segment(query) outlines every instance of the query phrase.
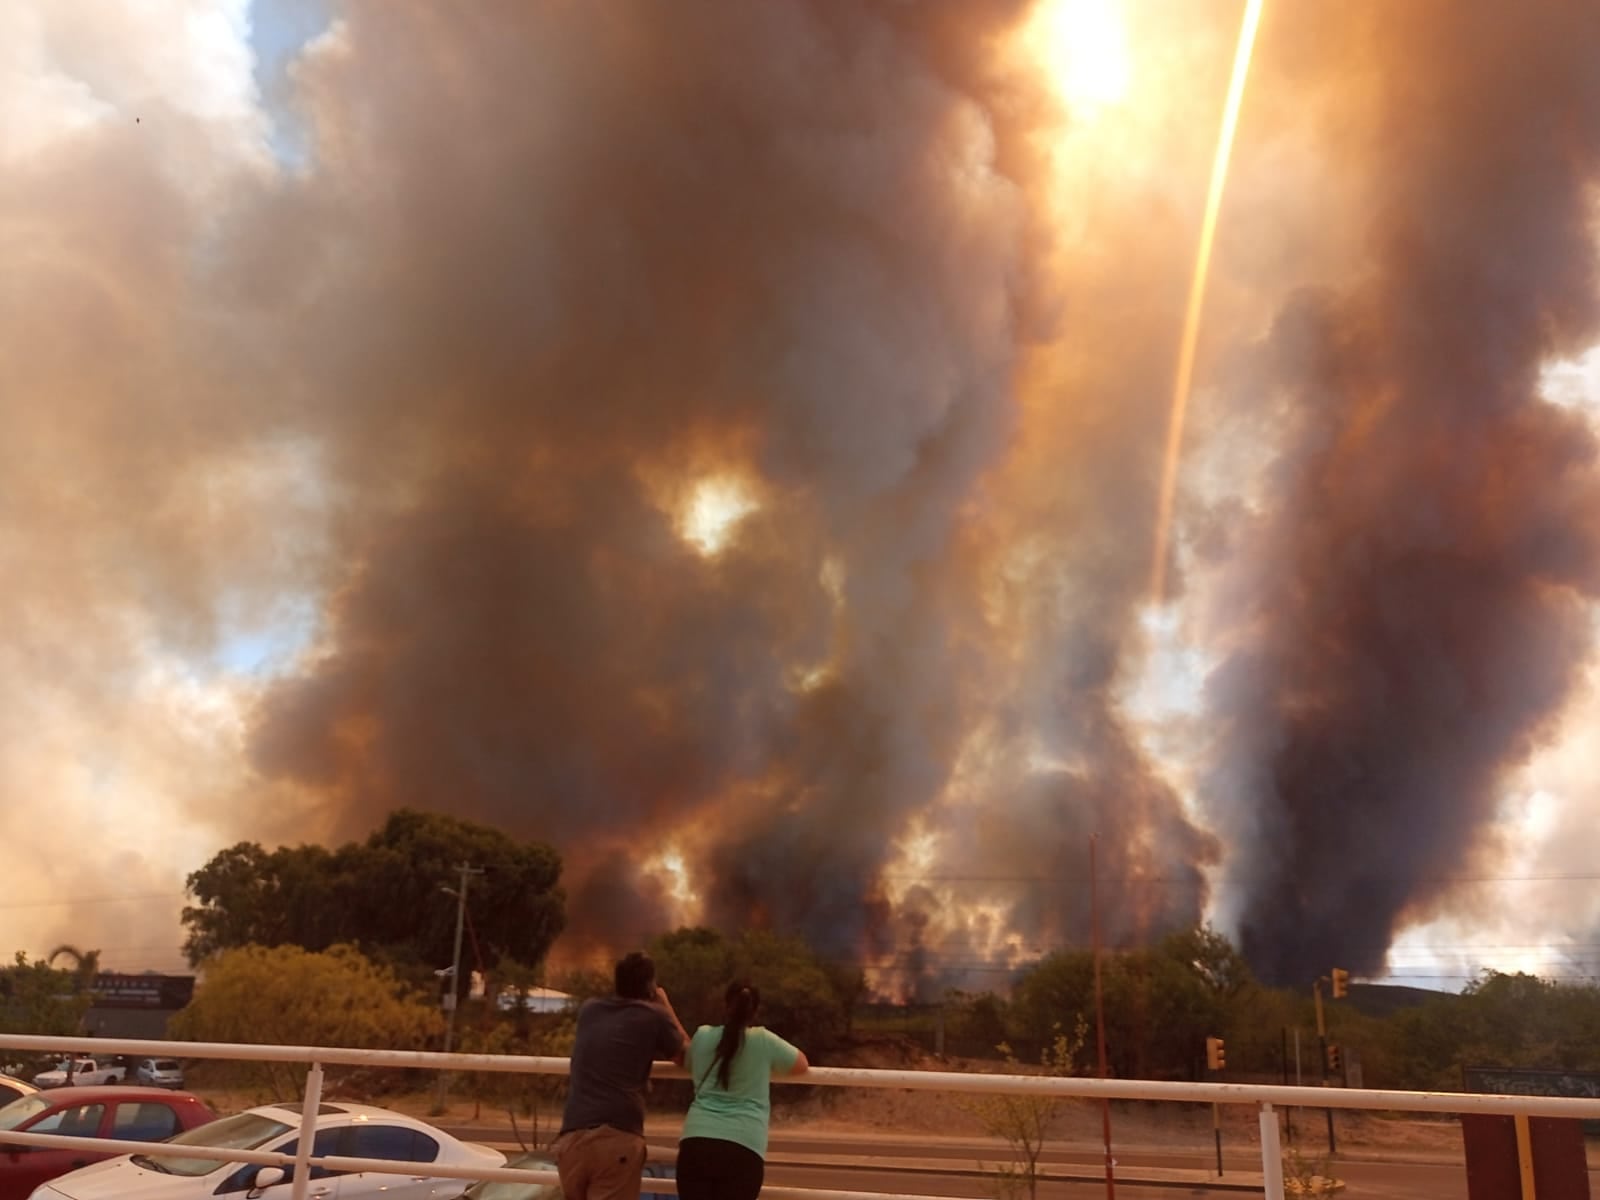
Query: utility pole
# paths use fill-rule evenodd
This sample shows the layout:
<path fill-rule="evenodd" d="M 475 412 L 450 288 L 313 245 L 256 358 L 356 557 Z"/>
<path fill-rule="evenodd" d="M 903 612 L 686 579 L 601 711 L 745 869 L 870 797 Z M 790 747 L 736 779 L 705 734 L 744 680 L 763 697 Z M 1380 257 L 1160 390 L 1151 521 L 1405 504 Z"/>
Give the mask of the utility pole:
<path fill-rule="evenodd" d="M 1213 1075 L 1226 1068 L 1226 1050 L 1224 1038 L 1209 1035 L 1205 1040 L 1206 1054 L 1206 1076 L 1209 1080 Z M 1212 1106 L 1213 1114 L 1213 1128 L 1216 1152 L 1217 1174 L 1219 1178 L 1223 1175 L 1223 1157 L 1220 1122 L 1220 1103 L 1214 1102 Z"/>
<path fill-rule="evenodd" d="M 456 868 L 461 875 L 458 889 L 440 887 L 443 892 L 457 896 L 457 907 L 452 964 L 449 973 L 449 986 L 443 997 L 447 1016 L 443 1051 L 447 1054 L 451 1052 L 457 1011 L 459 1005 L 461 953 L 468 890 L 471 877 L 484 874 L 483 870 L 462 862 Z M 449 1079 L 449 1071 L 441 1070 L 438 1081 L 434 1115 L 443 1114 Z"/>
<path fill-rule="evenodd" d="M 1108 1078 L 1108 1059 L 1106 1042 L 1101 974 L 1101 955 L 1096 857 L 1098 834 L 1090 837 L 1091 932 L 1092 936 L 1099 1078 Z M 1106 1192 L 1108 1200 L 1115 1200 L 1114 1168 L 1109 1098 L 1102 1096 L 1102 1109 Z"/>
<path fill-rule="evenodd" d="M 1282 1026 L 1281 1031 L 1281 1075 L 1283 1085 L 1287 1087 L 1289 1083 L 1289 1035 L 1287 1026 Z M 1291 1146 L 1294 1144 L 1293 1108 L 1285 1108 L 1285 1128 L 1287 1139 Z M 1298 1032 L 1297 1030 L 1296 1046 L 1298 1052 Z"/>
<path fill-rule="evenodd" d="M 1323 978 L 1319 976 L 1315 981 L 1313 986 L 1318 1038 L 1321 1075 L 1321 1083 L 1323 1087 L 1328 1087 L 1328 1045 L 1322 993 Z M 1336 1141 L 1333 1112 L 1330 1107 L 1325 1109 L 1330 1156 L 1336 1153 Z"/>

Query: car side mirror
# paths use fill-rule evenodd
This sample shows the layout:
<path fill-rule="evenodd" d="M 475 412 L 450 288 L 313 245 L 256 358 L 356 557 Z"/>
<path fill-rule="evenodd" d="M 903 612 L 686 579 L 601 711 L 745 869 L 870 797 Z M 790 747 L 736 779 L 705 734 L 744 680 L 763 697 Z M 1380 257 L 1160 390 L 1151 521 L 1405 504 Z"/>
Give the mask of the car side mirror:
<path fill-rule="evenodd" d="M 252 1181 L 252 1185 L 248 1195 L 252 1197 L 259 1196 L 262 1191 L 267 1188 L 283 1182 L 288 1177 L 284 1168 L 277 1166 L 263 1166 L 257 1170 Z"/>

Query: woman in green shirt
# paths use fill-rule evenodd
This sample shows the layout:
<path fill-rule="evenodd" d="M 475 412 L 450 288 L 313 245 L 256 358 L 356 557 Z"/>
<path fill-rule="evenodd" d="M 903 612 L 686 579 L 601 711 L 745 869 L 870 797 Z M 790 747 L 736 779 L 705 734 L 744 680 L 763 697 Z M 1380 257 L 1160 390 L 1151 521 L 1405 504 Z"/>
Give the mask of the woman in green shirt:
<path fill-rule="evenodd" d="M 701 1026 L 691 1039 L 684 1062 L 695 1084 L 695 1095 L 683 1126 L 676 1167 L 678 1195 L 686 1200 L 755 1200 L 762 1187 L 770 1117 L 770 1079 L 775 1075 L 799 1075 L 810 1066 L 803 1052 L 764 1027 L 751 1025 L 759 1007 L 759 991 L 747 982 L 730 983 L 725 995 L 726 1017 L 722 1026 Z"/>

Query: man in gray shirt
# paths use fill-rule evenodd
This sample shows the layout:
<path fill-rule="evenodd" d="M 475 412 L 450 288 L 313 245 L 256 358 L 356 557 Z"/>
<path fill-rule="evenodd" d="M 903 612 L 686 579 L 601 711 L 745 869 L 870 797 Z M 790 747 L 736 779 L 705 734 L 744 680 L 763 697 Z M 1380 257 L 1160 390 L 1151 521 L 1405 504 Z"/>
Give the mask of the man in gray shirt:
<path fill-rule="evenodd" d="M 566 1200 L 638 1200 L 646 1151 L 644 1137 L 644 1094 L 654 1059 L 665 1059 L 681 1064 L 688 1038 L 663 989 L 656 985 L 654 964 L 648 955 L 634 951 L 615 965 L 615 996 L 587 1000 L 579 1010 L 562 1131 L 552 1146 Z"/>

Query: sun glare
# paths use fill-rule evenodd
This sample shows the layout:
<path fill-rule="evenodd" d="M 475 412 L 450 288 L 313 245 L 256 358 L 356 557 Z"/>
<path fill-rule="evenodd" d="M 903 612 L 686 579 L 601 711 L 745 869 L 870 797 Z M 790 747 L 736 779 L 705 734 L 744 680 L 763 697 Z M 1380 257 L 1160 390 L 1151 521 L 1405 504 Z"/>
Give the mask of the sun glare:
<path fill-rule="evenodd" d="M 758 506 L 739 480 L 724 476 L 713 476 L 694 485 L 681 518 L 680 533 L 706 557 L 716 556 L 725 547 L 738 523 Z"/>
<path fill-rule="evenodd" d="M 814 691 L 828 682 L 832 675 L 832 664 L 824 662 L 805 667 L 792 668 L 788 673 L 788 682 L 791 690 L 800 693 L 808 693 Z"/>
<path fill-rule="evenodd" d="M 1122 15 L 1117 0 L 1039 0 L 1023 31 L 1024 40 L 1039 60 L 1071 115 L 1080 118 L 1125 100 L 1129 90 L 1130 66 Z"/>

